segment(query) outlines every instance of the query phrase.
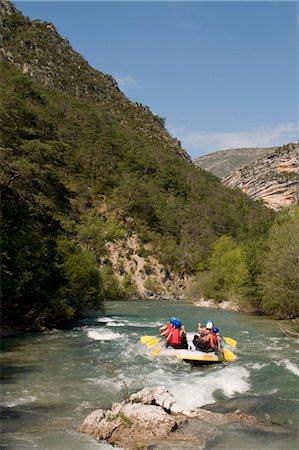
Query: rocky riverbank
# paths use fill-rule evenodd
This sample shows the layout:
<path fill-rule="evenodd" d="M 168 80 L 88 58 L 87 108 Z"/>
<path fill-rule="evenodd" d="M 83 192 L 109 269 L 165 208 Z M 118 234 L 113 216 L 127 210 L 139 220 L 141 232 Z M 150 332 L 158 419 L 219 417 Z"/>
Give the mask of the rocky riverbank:
<path fill-rule="evenodd" d="M 244 414 L 239 409 L 234 412 L 222 414 L 199 408 L 192 410 L 181 409 L 173 397 L 163 385 L 151 388 L 145 388 L 120 403 L 114 403 L 109 410 L 98 409 L 87 416 L 79 431 L 92 435 L 99 441 L 105 441 L 115 446 L 121 447 L 126 450 L 172 448 L 171 442 L 175 443 L 175 447 L 204 449 L 207 441 L 219 429 L 237 424 L 245 429 L 254 428 L 258 431 L 281 434 L 286 432 L 281 426 L 263 422 L 252 415 Z"/>

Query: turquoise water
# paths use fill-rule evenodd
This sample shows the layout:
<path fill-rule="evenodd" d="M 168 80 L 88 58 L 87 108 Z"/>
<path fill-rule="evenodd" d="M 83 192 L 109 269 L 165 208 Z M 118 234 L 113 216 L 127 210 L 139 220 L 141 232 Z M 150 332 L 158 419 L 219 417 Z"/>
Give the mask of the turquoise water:
<path fill-rule="evenodd" d="M 109 445 L 95 442 L 91 437 L 76 432 L 84 417 L 94 409 L 110 407 L 112 402 L 122 400 L 127 394 L 146 386 L 165 385 L 183 408 L 203 406 L 218 412 L 234 411 L 238 409 L 261 418 L 281 425 L 286 432 L 275 434 L 244 430 L 239 427 L 232 427 L 224 432 L 220 428 L 207 443 L 207 449 L 236 449 L 253 450 L 264 449 L 277 450 L 297 447 L 296 433 L 299 423 L 298 397 L 299 377 L 298 356 L 299 352 L 298 341 L 282 336 L 276 323 L 264 317 L 256 317 L 235 312 L 197 308 L 181 302 L 159 301 L 129 302 L 108 303 L 105 314 L 94 314 L 65 331 L 54 330 L 46 333 L 7 338 L 3 339 L 2 390 L 1 400 L 2 436 L 2 448 L 12 450 L 26 449 L 61 450 L 110 449 Z M 177 359 L 160 356 L 151 357 L 147 348 L 139 343 L 140 336 L 158 334 L 158 328 L 174 314 L 180 318 L 190 333 L 196 330 L 197 322 L 211 319 L 220 329 L 222 335 L 231 337 L 239 341 L 235 351 L 238 356 L 237 361 L 220 365 L 201 367 L 193 367 Z"/>

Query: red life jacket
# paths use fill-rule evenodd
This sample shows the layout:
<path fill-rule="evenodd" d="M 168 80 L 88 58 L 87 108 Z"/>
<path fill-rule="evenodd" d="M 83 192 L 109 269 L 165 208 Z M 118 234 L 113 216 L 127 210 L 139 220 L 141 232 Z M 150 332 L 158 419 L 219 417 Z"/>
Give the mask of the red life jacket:
<path fill-rule="evenodd" d="M 217 335 L 213 335 L 213 337 L 214 345 L 217 346 L 219 341 L 219 336 Z"/>
<path fill-rule="evenodd" d="M 172 333 L 172 335 L 170 339 L 170 345 L 181 345 L 182 343 L 182 336 L 180 334 L 180 329 L 178 328 L 173 328 Z"/>
<path fill-rule="evenodd" d="M 170 322 L 169 324 L 167 324 L 165 331 L 166 334 L 164 335 L 167 337 L 169 335 L 173 328 L 173 326 Z"/>

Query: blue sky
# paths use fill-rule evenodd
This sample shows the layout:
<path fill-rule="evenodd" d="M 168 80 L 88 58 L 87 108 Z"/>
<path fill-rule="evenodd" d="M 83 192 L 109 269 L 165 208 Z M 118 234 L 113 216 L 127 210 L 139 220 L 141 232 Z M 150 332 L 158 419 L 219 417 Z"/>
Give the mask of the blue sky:
<path fill-rule="evenodd" d="M 193 158 L 218 150 L 241 147 L 267 147 L 284 144 L 298 139 L 298 2 L 252 1 L 205 1 L 180 2 L 176 1 L 132 1 L 51 2 L 41 1 L 19 1 L 14 3 L 24 15 L 54 23 L 59 33 L 70 41 L 72 47 L 84 57 L 94 68 L 113 75 L 122 91 L 132 100 L 149 106 L 152 112 L 166 118 L 166 127 L 173 136 L 181 140 L 183 146 Z"/>

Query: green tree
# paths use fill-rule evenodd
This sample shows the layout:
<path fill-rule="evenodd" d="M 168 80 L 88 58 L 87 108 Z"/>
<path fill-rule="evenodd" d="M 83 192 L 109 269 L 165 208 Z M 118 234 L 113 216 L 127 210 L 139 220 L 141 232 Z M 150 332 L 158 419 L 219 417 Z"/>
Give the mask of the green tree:
<path fill-rule="evenodd" d="M 100 272 L 95 259 L 95 255 L 91 252 L 86 250 L 82 250 L 72 243 L 67 240 L 66 236 L 61 236 L 58 241 L 58 250 L 61 260 L 59 269 L 63 277 L 63 284 L 58 290 L 52 298 L 51 305 L 55 319 L 61 322 L 83 314 L 90 309 L 103 310 L 104 294 Z"/>
<path fill-rule="evenodd" d="M 231 236 L 222 236 L 215 244 L 209 263 L 209 272 L 207 276 L 203 281 L 203 289 L 206 296 L 220 300 L 224 300 L 241 297 L 244 295 L 246 283 L 248 282 L 249 276 L 248 267 L 246 261 L 246 255 L 243 247 L 235 242 Z"/>
<path fill-rule="evenodd" d="M 270 232 L 266 250 L 263 255 L 262 264 L 262 274 L 259 280 L 262 291 L 264 312 L 272 315 L 276 318 L 296 318 L 299 314 L 299 205 L 291 212 L 283 211 L 277 219 L 276 223 L 272 226 Z"/>

